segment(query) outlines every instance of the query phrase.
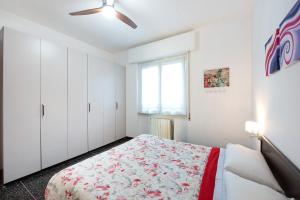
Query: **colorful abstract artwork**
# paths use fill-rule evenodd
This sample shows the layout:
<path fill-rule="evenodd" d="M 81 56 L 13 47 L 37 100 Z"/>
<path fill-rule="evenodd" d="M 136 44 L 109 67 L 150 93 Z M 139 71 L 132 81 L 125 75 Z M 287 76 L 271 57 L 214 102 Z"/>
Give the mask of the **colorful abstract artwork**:
<path fill-rule="evenodd" d="M 275 33 L 267 42 L 265 46 L 266 50 L 266 62 L 265 60 L 266 77 L 280 70 L 281 69 L 289 66 L 300 60 L 300 1 L 298 0 L 291 10 L 288 14 L 280 24 Z"/>
<path fill-rule="evenodd" d="M 204 73 L 204 88 L 208 88 L 223 87 L 229 87 L 230 85 L 229 68 L 219 68 L 221 69 L 206 70 Z"/>

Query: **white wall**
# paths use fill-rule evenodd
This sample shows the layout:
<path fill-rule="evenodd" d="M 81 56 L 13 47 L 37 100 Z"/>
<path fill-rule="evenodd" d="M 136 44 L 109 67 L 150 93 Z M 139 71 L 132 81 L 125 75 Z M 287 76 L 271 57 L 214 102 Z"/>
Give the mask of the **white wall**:
<path fill-rule="evenodd" d="M 253 83 L 254 105 L 255 117 L 263 125 L 263 134 L 268 138 L 289 158 L 300 168 L 300 155 L 299 157 L 300 148 L 299 144 L 300 138 L 300 88 L 299 90 L 300 80 L 299 76 L 300 72 L 300 63 L 280 71 L 269 77 L 265 77 L 264 63 L 265 59 L 265 51 L 264 46 L 266 42 L 292 7 L 297 0 L 255 0 L 255 4 L 253 18 L 253 48 L 252 52 L 253 72 Z"/>
<path fill-rule="evenodd" d="M 250 142 L 249 136 L 244 132 L 244 125 L 245 121 L 251 119 L 252 115 L 251 110 L 251 23 L 250 19 L 241 19 L 221 22 L 207 25 L 197 30 L 198 36 L 198 50 L 191 53 L 190 68 L 191 111 L 191 120 L 188 124 L 188 141 L 208 145 L 213 145 L 224 146 L 230 142 L 243 144 L 249 146 Z M 211 90 L 203 88 L 203 71 L 209 69 L 220 67 L 230 67 L 230 87 L 225 89 L 213 89 Z"/>
<path fill-rule="evenodd" d="M 235 19 L 228 21 L 219 22 L 204 26 L 194 31 L 193 36 L 194 45 L 190 55 L 190 84 L 191 96 L 190 100 L 191 104 L 191 121 L 180 119 L 175 119 L 175 135 L 178 140 L 207 145 L 218 146 L 224 146 L 229 142 L 240 143 L 251 147 L 251 142 L 248 136 L 244 131 L 244 122 L 252 118 L 251 100 L 251 24 L 250 17 L 247 18 Z M 136 79 L 137 73 L 137 65 L 127 65 L 127 136 L 133 136 L 149 131 L 149 120 L 146 116 L 137 116 L 137 83 Z M 204 90 L 203 85 L 203 71 L 207 69 L 230 66 L 231 70 L 231 84 L 230 88 L 219 90 Z M 148 52 L 142 57 L 151 57 L 152 51 L 142 51 L 152 45 L 148 45 L 137 48 L 141 52 Z M 175 40 L 172 44 L 179 44 L 172 47 L 174 48 L 181 48 L 180 40 Z M 155 55 L 161 55 L 166 53 L 156 48 Z M 161 49 L 169 49 L 162 43 L 156 42 L 155 45 L 161 45 Z M 134 57 L 131 50 L 130 56 Z"/>
<path fill-rule="evenodd" d="M 114 61 L 114 55 L 108 52 L 92 46 L 83 42 L 66 35 L 58 32 L 54 30 L 38 24 L 5 11 L 0 10 L 0 29 L 4 26 L 26 33 L 57 43 L 76 49 L 101 58 L 110 61 Z"/>
<path fill-rule="evenodd" d="M 139 125 L 138 120 L 138 110 L 137 83 L 137 67 L 139 67 L 135 64 L 130 64 L 126 66 L 126 136 L 131 137 L 136 137 L 140 131 L 139 132 L 138 125 Z"/>
<path fill-rule="evenodd" d="M 128 62 L 131 63 L 136 63 L 143 62 L 155 59 L 163 58 L 176 55 L 182 54 L 195 49 L 195 32 L 194 31 L 181 34 L 161 40 L 144 45 L 134 48 L 128 50 Z"/>

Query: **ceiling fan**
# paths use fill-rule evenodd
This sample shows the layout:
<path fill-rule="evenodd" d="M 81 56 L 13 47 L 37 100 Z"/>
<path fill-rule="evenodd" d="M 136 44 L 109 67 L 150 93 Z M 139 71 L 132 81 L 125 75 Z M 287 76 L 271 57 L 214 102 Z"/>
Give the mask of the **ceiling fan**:
<path fill-rule="evenodd" d="M 137 27 L 137 25 L 128 17 L 122 13 L 118 11 L 114 8 L 115 0 L 101 0 L 103 1 L 103 5 L 101 7 L 90 9 L 70 13 L 71 16 L 87 15 L 99 13 L 103 13 L 105 15 L 109 17 L 116 17 L 120 20 L 134 29 L 138 28 Z"/>

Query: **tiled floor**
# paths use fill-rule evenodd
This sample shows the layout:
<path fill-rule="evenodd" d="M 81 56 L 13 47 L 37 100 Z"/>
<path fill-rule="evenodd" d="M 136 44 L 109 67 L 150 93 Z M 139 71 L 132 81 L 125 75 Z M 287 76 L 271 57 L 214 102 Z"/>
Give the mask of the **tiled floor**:
<path fill-rule="evenodd" d="M 100 153 L 105 151 L 114 147 L 130 140 L 130 138 L 125 138 L 105 146 L 73 159 L 62 163 L 34 174 L 21 179 L 0 187 L 0 200 L 44 200 L 44 191 L 50 178 L 56 173 L 61 170 L 69 166 Z"/>

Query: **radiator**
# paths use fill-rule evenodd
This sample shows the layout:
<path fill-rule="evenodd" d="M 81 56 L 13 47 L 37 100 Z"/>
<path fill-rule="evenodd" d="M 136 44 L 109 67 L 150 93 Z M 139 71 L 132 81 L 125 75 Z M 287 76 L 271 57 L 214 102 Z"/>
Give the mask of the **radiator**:
<path fill-rule="evenodd" d="M 151 118 L 150 121 L 150 133 L 159 137 L 173 140 L 174 138 L 174 122 L 172 119 L 156 118 Z"/>

